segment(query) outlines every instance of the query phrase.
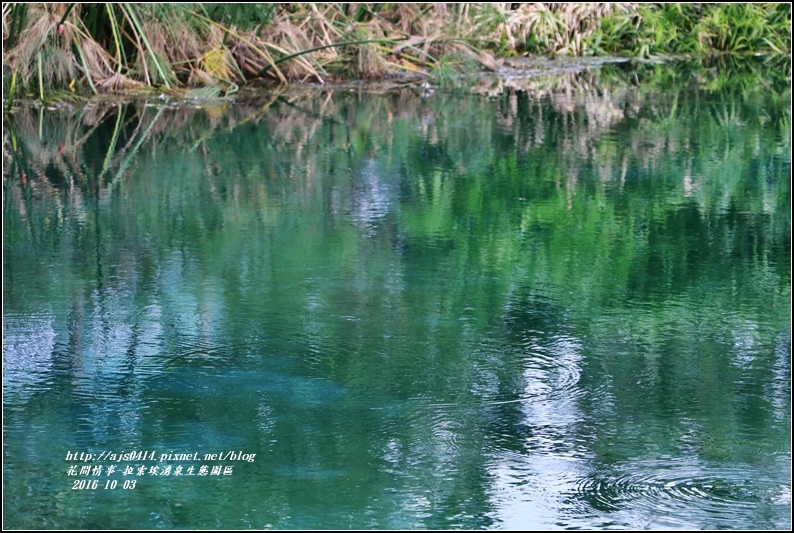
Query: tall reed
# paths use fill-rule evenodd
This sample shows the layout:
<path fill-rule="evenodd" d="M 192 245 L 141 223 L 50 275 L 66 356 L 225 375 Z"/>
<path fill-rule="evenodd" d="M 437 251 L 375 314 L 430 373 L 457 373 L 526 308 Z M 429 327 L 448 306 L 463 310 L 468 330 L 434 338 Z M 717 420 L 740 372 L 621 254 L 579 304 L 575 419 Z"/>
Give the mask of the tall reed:
<path fill-rule="evenodd" d="M 4 3 L 2 10 L 3 46 L 3 86 L 9 105 L 14 98 L 123 90 L 146 87 L 167 91 L 179 88 L 206 88 L 202 94 L 231 93 L 241 84 L 261 80 L 285 84 L 291 81 L 323 82 L 347 78 L 367 78 L 404 74 L 419 78 L 434 77 L 441 82 L 475 69 L 498 70 L 506 57 L 531 54 L 651 56 L 665 54 L 698 54 L 719 52 L 789 54 L 791 47 L 791 6 L 787 3 L 716 4 L 563 3 L 322 3 L 252 4 L 203 3 L 145 4 L 121 3 Z"/>

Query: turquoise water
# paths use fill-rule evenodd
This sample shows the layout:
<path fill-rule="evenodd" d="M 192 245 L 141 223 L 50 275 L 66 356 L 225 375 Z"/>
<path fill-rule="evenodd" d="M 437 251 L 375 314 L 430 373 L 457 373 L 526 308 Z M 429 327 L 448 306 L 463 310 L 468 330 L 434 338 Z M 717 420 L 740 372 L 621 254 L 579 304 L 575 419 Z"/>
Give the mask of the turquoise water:
<path fill-rule="evenodd" d="M 791 525 L 790 94 L 777 86 L 698 85 L 682 70 L 622 66 L 569 75 L 551 87 L 504 92 L 495 98 L 441 91 L 326 89 L 253 95 L 236 101 L 159 100 L 19 111 L 4 117 L 3 211 L 4 526 L 8 528 L 549 529 L 789 529 Z"/>

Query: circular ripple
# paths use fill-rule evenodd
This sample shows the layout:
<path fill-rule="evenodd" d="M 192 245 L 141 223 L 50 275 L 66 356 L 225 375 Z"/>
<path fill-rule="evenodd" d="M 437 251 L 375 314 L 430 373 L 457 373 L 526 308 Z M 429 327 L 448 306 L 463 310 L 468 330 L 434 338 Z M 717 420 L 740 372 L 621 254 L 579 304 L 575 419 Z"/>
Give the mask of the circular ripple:
<path fill-rule="evenodd" d="M 689 475 L 685 470 L 655 469 L 650 465 L 646 471 L 605 475 L 595 474 L 580 480 L 576 485 L 576 499 L 592 509 L 603 512 L 628 511 L 652 517 L 662 512 L 671 517 L 678 512 L 687 514 L 687 520 L 691 523 L 708 523 L 718 516 L 736 516 L 744 510 L 751 512 L 763 501 L 771 501 L 771 492 L 755 483 L 748 481 L 746 472 L 732 471 L 719 471 L 712 473 L 694 472 Z"/>
<path fill-rule="evenodd" d="M 536 340 L 530 339 L 524 344 L 520 362 L 524 367 L 524 389 L 519 396 L 523 399 L 535 399 L 539 397 L 560 398 L 570 398 L 581 393 L 579 382 L 581 378 L 581 358 L 579 341 L 571 337 L 560 335 L 547 340 L 543 345 L 538 345 Z"/>

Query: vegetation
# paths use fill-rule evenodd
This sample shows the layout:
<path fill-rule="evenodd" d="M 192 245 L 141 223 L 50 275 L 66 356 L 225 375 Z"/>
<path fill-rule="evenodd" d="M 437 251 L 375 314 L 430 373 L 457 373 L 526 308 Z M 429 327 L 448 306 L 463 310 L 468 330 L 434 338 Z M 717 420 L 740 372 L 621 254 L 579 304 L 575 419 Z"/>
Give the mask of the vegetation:
<path fill-rule="evenodd" d="M 476 64 L 490 71 L 501 68 L 506 57 L 528 54 L 605 55 L 642 56 L 723 52 L 789 54 L 791 46 L 791 5 L 787 3 L 730 4 L 544 3 L 398 3 L 260 4 L 4 3 L 2 13 L 3 41 L 3 89 L 10 106 L 16 96 L 56 95 L 62 99 L 73 93 L 95 93 L 153 86 L 164 92 L 185 86 L 209 95 L 237 92 L 239 85 L 261 79 L 283 84 L 293 80 L 319 82 L 343 78 L 370 78 L 403 73 L 418 79 L 429 77 L 442 81 Z"/>

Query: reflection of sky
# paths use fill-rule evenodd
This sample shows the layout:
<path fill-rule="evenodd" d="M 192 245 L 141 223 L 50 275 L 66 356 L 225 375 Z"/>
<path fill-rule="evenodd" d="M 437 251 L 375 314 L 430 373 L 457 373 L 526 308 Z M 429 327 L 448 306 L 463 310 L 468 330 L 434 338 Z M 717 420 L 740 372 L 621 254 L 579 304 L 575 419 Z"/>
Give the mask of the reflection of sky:
<path fill-rule="evenodd" d="M 576 403 L 577 391 L 581 363 L 580 344 L 577 339 L 566 335 L 560 335 L 550 339 L 543 347 L 535 341 L 525 359 L 524 384 L 521 424 L 527 429 L 521 452 L 495 451 L 489 471 L 493 477 L 492 502 L 498 522 L 507 529 L 523 529 L 559 527 L 566 497 L 575 492 L 577 480 L 585 475 L 588 464 L 588 452 L 577 431 L 577 427 L 584 419 Z"/>
<path fill-rule="evenodd" d="M 4 401 L 8 403 L 23 402 L 37 391 L 48 387 L 49 372 L 53 364 L 52 356 L 55 343 L 56 333 L 52 326 L 55 318 L 47 314 L 17 316 L 4 313 L 3 322 L 3 377 Z"/>
<path fill-rule="evenodd" d="M 90 292 L 87 299 L 79 294 L 74 296 L 67 322 L 58 322 L 55 317 L 47 314 L 17 316 L 6 313 L 3 320 L 4 399 L 9 404 L 26 403 L 37 394 L 51 389 L 53 377 L 68 371 L 68 395 L 81 409 L 91 413 L 91 432 L 101 440 L 115 434 L 134 440 L 140 437 L 143 410 L 148 401 L 149 378 L 168 374 L 169 359 L 163 355 L 171 352 L 188 356 L 204 357 L 203 348 L 211 345 L 220 326 L 225 309 L 221 284 L 215 278 L 203 276 L 182 253 L 176 252 L 161 263 L 156 288 L 145 301 L 139 298 L 138 274 L 133 269 L 121 275 L 105 277 L 103 286 Z"/>
<path fill-rule="evenodd" d="M 370 159 L 365 164 L 360 174 L 356 179 L 350 215 L 354 222 L 363 229 L 373 231 L 376 223 L 388 214 L 394 200 L 395 192 L 392 186 L 384 180 L 379 169 L 378 160 Z"/>

